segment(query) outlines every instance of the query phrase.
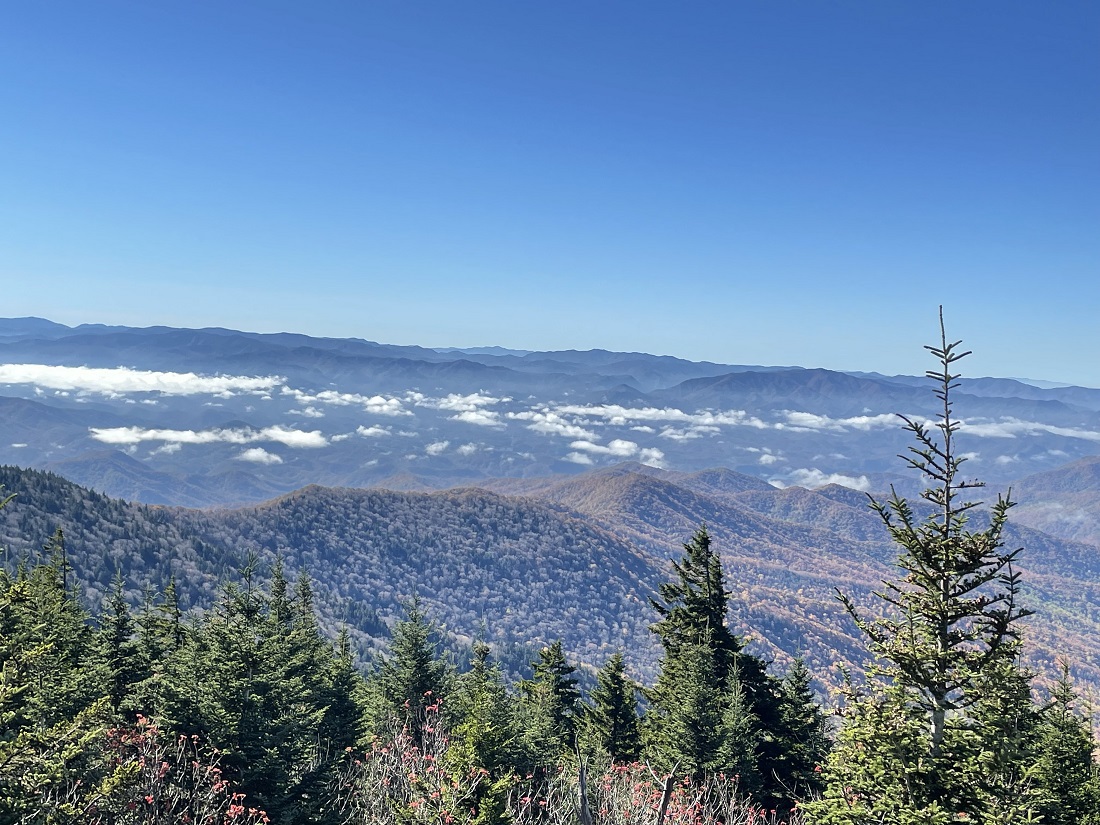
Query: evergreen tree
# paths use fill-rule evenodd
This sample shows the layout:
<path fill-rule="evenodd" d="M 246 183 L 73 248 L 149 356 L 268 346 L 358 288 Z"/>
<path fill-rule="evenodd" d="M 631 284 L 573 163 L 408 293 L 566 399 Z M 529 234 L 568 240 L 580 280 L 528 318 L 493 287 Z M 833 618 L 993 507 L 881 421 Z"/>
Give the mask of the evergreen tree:
<path fill-rule="evenodd" d="M 576 669 L 565 658 L 561 639 L 540 650 L 538 660 L 532 663 L 533 679 L 524 681 L 520 685 L 525 713 L 525 735 L 529 757 L 535 765 L 544 766 L 555 764 L 562 754 L 571 752 L 575 749 L 578 716 L 581 710 L 580 693 L 577 687 L 578 680 L 572 676 Z"/>
<path fill-rule="evenodd" d="M 490 661 L 490 647 L 481 641 L 475 643 L 470 670 L 458 677 L 451 710 L 455 719 L 453 755 L 461 769 L 486 769 L 495 779 L 503 776 L 515 764 L 517 747 L 515 729 L 516 719 L 512 701 L 505 687 L 503 675 L 498 664 Z"/>
<path fill-rule="evenodd" d="M 100 627 L 98 635 L 98 658 L 105 673 L 106 681 L 105 686 L 111 709 L 118 715 L 125 704 L 132 710 L 144 710 L 130 707 L 134 698 L 134 689 L 137 684 L 148 677 L 148 667 L 141 648 L 135 638 L 136 626 L 124 595 L 124 583 L 120 570 L 116 575 L 113 583 L 112 592 L 107 601 L 106 608 L 100 619 Z"/>
<path fill-rule="evenodd" d="M 406 607 L 406 618 L 396 623 L 390 645 L 390 653 L 370 683 L 372 694 L 370 713 L 372 728 L 378 733 L 389 733 L 395 721 L 408 723 L 416 741 L 420 742 L 420 731 L 426 707 L 437 703 L 444 695 L 450 676 L 446 663 L 439 655 L 434 629 L 421 608 L 419 599 L 415 597 Z"/>
<path fill-rule="evenodd" d="M 639 760 L 641 753 L 640 727 L 635 693 L 639 688 L 626 676 L 623 655 L 615 652 L 597 675 L 597 684 L 591 695 L 592 707 L 586 712 L 586 732 L 598 748 L 615 762 L 633 762 Z"/>
<path fill-rule="evenodd" d="M 660 639 L 664 653 L 658 679 L 648 695 L 652 703 L 643 724 L 647 746 L 654 760 L 670 768 L 679 761 L 681 770 L 696 776 L 712 770 L 741 775 L 744 788 L 754 787 L 761 802 L 771 807 L 787 807 L 792 780 L 784 774 L 784 696 L 780 681 L 768 674 L 765 661 L 744 651 L 744 642 L 730 630 L 725 620 L 730 592 L 725 587 L 721 563 L 704 524 L 684 546 L 684 556 L 673 564 L 674 580 L 660 585 L 659 599 L 651 601 L 661 618 L 650 628 Z"/>
<path fill-rule="evenodd" d="M 1019 577 L 1012 567 L 1020 550 L 1004 550 L 1002 536 L 1012 501 L 1000 496 L 991 510 L 989 527 L 980 531 L 968 530 L 968 517 L 976 502 L 961 500 L 966 490 L 981 484 L 961 479 L 960 468 L 966 459 L 954 447 L 960 423 L 953 415 L 951 393 L 957 386 L 956 362 L 967 354 L 946 339 L 941 316 L 941 345 L 929 348 L 939 365 L 927 375 L 936 381 L 941 410 L 933 428 L 903 415 L 904 426 L 916 439 L 906 463 L 933 482 L 922 494 L 932 512 L 921 522 L 910 503 L 895 494 L 886 504 L 872 499 L 872 505 L 900 550 L 898 564 L 904 576 L 877 593 L 888 615 L 869 619 L 843 594 L 840 598 L 862 632 L 874 657 L 866 693 L 850 692 L 845 725 L 828 765 L 825 798 L 806 807 L 812 823 L 932 823 L 960 813 L 975 821 L 994 822 L 1019 794 L 1021 784 L 1005 770 L 1026 734 L 1019 723 L 1022 709 L 1026 707 L 1029 676 L 1018 668 L 1019 636 L 1016 623 L 1029 612 L 1018 606 Z"/>
<path fill-rule="evenodd" d="M 349 723 L 358 715 L 347 709 L 353 702 L 354 681 L 345 666 L 335 666 L 330 645 L 312 627 L 298 621 L 275 576 L 273 592 L 265 593 L 256 580 L 256 561 L 253 557 L 243 571 L 241 584 L 226 586 L 220 607 L 209 612 L 168 659 L 163 704 L 170 726 L 181 733 L 198 735 L 220 750 L 228 779 L 238 780 L 243 791 L 278 823 L 325 822 L 323 792 L 330 782 L 338 756 L 357 739 L 354 724 L 340 730 L 336 714 Z"/>
<path fill-rule="evenodd" d="M 1094 741 L 1088 720 L 1076 710 L 1077 698 L 1067 664 L 1063 663 L 1061 675 L 1052 692 L 1050 703 L 1040 712 L 1035 734 L 1035 758 L 1029 778 L 1033 781 L 1037 809 L 1043 817 L 1042 821 L 1051 825 L 1089 825 L 1100 821 L 1100 798 L 1098 794 L 1096 768 L 1093 759 Z"/>
<path fill-rule="evenodd" d="M 781 774 L 789 785 L 793 798 L 806 799 L 819 795 L 823 787 L 821 771 L 830 747 L 827 721 L 820 705 L 816 700 L 811 687 L 812 675 L 800 656 L 791 665 L 782 681 L 783 702 L 781 706 L 782 720 L 781 730 L 782 736 L 778 749 Z"/>

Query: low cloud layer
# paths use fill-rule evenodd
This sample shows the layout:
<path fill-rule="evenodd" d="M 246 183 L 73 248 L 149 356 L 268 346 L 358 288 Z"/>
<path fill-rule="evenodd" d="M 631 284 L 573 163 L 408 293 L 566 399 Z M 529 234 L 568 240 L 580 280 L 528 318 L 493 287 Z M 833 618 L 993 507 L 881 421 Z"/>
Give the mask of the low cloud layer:
<path fill-rule="evenodd" d="M 827 431 L 842 432 L 852 430 L 866 431 L 885 428 L 898 428 L 900 421 L 899 416 L 892 413 L 856 416 L 845 418 L 832 418 L 828 416 L 799 411 L 783 410 L 779 412 L 786 419 L 776 424 L 776 428 L 796 431 Z"/>
<path fill-rule="evenodd" d="M 282 395 L 291 397 L 300 405 L 308 409 L 321 405 L 336 406 L 358 406 L 370 414 L 392 416 L 408 416 L 413 414 L 405 409 L 400 398 L 378 395 L 371 396 L 355 393 L 344 393 L 333 390 L 326 390 L 313 394 L 290 387 L 282 387 Z"/>
<path fill-rule="evenodd" d="M 277 376 L 256 377 L 219 375 L 204 376 L 189 372 L 183 373 L 136 370 L 125 367 L 107 368 L 78 367 L 32 364 L 0 364 L 0 384 L 27 384 L 46 389 L 97 394 L 114 397 L 129 393 L 160 393 L 165 395 L 184 396 L 203 394 L 230 396 L 239 392 L 256 393 L 267 392 L 282 384 L 285 379 Z"/>
<path fill-rule="evenodd" d="M 1079 428 L 1055 426 L 1038 422 L 1009 418 L 994 422 L 975 423 L 963 420 L 961 427 L 966 434 L 981 437 L 1004 438 L 1016 438 L 1022 436 L 1033 436 L 1052 435 L 1095 442 L 1100 442 L 1100 432 Z"/>
<path fill-rule="evenodd" d="M 836 484 L 863 492 L 869 491 L 871 487 L 868 477 L 861 475 L 857 477 L 840 473 L 826 473 L 816 468 L 799 468 L 781 477 L 769 479 L 770 483 L 781 487 L 796 486 L 815 489 L 832 484 Z"/>
<path fill-rule="evenodd" d="M 91 428 L 92 438 L 103 443 L 115 445 L 134 445 L 144 442 L 164 442 L 176 444 L 211 444 L 215 443 L 244 444 L 259 442 L 276 442 L 292 448 L 315 448 L 327 446 L 328 441 L 320 431 L 301 431 L 279 426 L 267 427 L 259 430 L 250 428 L 218 428 L 206 430 L 145 429 L 137 426 L 116 428 Z"/>

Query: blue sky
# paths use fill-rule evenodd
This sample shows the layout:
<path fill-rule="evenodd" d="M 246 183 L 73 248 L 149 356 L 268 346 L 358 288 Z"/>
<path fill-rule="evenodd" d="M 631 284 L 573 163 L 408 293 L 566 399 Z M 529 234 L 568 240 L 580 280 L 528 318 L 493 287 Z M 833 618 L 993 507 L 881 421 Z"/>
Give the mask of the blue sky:
<path fill-rule="evenodd" d="M 936 306 L 945 304 L 950 331 L 975 350 L 967 374 L 1020 375 L 1100 386 L 1100 4 L 1092 2 L 605 2 L 58 2 L 8 4 L 0 24 L 0 316 L 39 315 L 62 321 L 283 330 L 433 346 L 494 344 L 531 349 L 604 347 L 721 361 L 915 373 L 928 365 L 920 347 L 936 334 Z"/>

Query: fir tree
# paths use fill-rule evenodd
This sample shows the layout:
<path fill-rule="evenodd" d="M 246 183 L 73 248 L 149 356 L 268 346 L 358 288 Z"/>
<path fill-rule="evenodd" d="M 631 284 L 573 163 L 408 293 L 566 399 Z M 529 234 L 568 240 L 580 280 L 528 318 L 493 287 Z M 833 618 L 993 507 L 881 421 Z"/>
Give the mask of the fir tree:
<path fill-rule="evenodd" d="M 137 629 L 124 595 L 124 583 L 120 570 L 115 576 L 111 594 L 107 601 L 106 608 L 100 619 L 100 627 L 98 635 L 98 657 L 105 672 L 107 694 L 111 708 L 116 714 L 133 699 L 135 686 L 148 676 L 148 667 L 141 648 L 134 636 Z M 139 711 L 144 708 L 132 708 Z"/>
<path fill-rule="evenodd" d="M 947 339 L 941 316 L 940 346 L 928 347 L 939 367 L 930 371 L 941 407 L 934 427 L 903 415 L 904 426 L 916 439 L 906 463 L 933 483 L 922 495 L 932 512 L 922 521 L 908 502 L 895 494 L 886 504 L 872 499 L 872 505 L 901 551 L 897 562 L 903 576 L 877 593 L 888 615 L 875 619 L 866 617 L 846 595 L 839 597 L 867 639 L 873 658 L 866 692 L 850 691 L 845 725 L 828 765 L 825 798 L 806 809 L 812 823 L 933 823 L 960 814 L 977 821 L 999 821 L 992 812 L 1019 797 L 1020 785 L 1007 768 L 1021 741 L 1020 712 L 1026 705 L 1028 675 L 1018 668 L 1019 620 L 1029 613 L 1017 604 L 1020 582 L 1013 566 L 1020 550 L 1004 550 L 1002 537 L 1012 500 L 1000 496 L 991 509 L 988 528 L 971 532 L 967 520 L 976 502 L 963 500 L 965 491 L 981 484 L 961 479 L 960 468 L 966 458 L 957 451 L 954 438 L 961 425 L 953 413 L 951 393 L 957 386 L 956 362 L 967 355 Z"/>
<path fill-rule="evenodd" d="M 533 678 L 520 684 L 525 712 L 525 735 L 529 757 L 534 764 L 544 766 L 555 764 L 562 754 L 573 751 L 576 744 L 577 718 L 581 710 L 580 693 L 577 687 L 578 680 L 572 676 L 576 669 L 566 661 L 561 639 L 539 650 L 539 660 L 532 662 Z"/>
<path fill-rule="evenodd" d="M 372 726 L 377 733 L 389 733 L 395 721 L 408 723 L 417 743 L 420 739 L 420 731 L 426 707 L 437 703 L 445 692 L 450 676 L 446 663 L 439 655 L 434 629 L 421 608 L 417 597 L 406 606 L 406 618 L 396 623 L 390 645 L 390 654 L 371 681 L 372 697 L 370 713 Z"/>
<path fill-rule="evenodd" d="M 1063 662 L 1061 675 L 1052 692 L 1051 701 L 1040 713 L 1035 732 L 1035 759 L 1029 777 L 1033 782 L 1037 809 L 1043 817 L 1042 821 L 1051 825 L 1087 825 L 1100 821 L 1100 799 L 1098 795 L 1096 768 L 1093 759 L 1094 741 L 1088 720 L 1076 710 L 1077 698 L 1067 664 Z"/>
<path fill-rule="evenodd" d="M 594 744 L 614 762 L 633 762 L 639 760 L 641 753 L 641 739 L 636 697 L 637 686 L 626 676 L 623 655 L 615 652 L 597 675 L 597 684 L 591 695 L 592 706 L 586 714 L 586 733 L 594 740 Z"/>
<path fill-rule="evenodd" d="M 660 639 L 664 652 L 658 679 L 649 693 L 651 705 L 644 721 L 645 740 L 654 760 L 670 768 L 679 761 L 681 770 L 697 776 L 712 770 L 741 775 L 744 788 L 755 787 L 761 802 L 771 807 L 786 806 L 792 782 L 784 773 L 784 697 L 779 680 L 769 675 L 765 661 L 744 651 L 745 643 L 730 630 L 725 620 L 730 592 L 726 589 L 721 563 L 704 524 L 684 546 L 684 556 L 673 564 L 674 580 L 660 585 L 659 599 L 651 601 L 661 618 L 650 628 Z"/>

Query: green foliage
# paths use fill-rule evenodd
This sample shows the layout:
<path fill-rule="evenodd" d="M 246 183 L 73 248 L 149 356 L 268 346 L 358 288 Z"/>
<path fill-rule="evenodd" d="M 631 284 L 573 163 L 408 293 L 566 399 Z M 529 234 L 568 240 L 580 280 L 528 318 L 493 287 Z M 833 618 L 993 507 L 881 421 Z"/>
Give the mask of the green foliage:
<path fill-rule="evenodd" d="M 414 598 L 405 607 L 405 618 L 395 624 L 391 641 L 390 653 L 369 683 L 371 691 L 370 710 L 370 726 L 375 733 L 386 733 L 396 722 L 409 724 L 414 740 L 418 741 L 426 707 L 436 704 L 446 693 L 451 676 L 446 661 L 440 656 L 435 631 L 422 609 L 418 598 Z"/>
<path fill-rule="evenodd" d="M 580 692 L 577 687 L 579 681 L 572 676 L 576 668 L 567 662 L 560 639 L 540 650 L 538 660 L 532 663 L 534 674 L 532 678 L 521 683 L 524 733 L 529 762 L 541 768 L 557 764 L 563 755 L 575 750 L 578 719 L 581 712 Z"/>
<path fill-rule="evenodd" d="M 470 670 L 457 678 L 451 709 L 456 720 L 449 757 L 462 772 L 483 769 L 495 778 L 505 776 L 517 760 L 519 747 L 515 709 L 506 689 L 499 665 L 490 661 L 490 648 L 483 641 L 474 645 L 474 656 Z"/>
<path fill-rule="evenodd" d="M 956 451 L 955 436 L 961 425 L 953 414 L 951 394 L 958 384 L 953 365 L 967 354 L 947 339 L 941 319 L 941 343 L 929 349 L 940 365 L 927 375 L 935 380 L 942 409 L 934 426 L 902 417 L 916 441 L 906 462 L 933 484 L 921 494 L 931 512 L 922 521 L 908 502 L 895 494 L 887 503 L 871 502 L 900 552 L 897 563 L 902 576 L 876 594 L 885 606 L 886 616 L 867 619 L 849 597 L 839 596 L 867 640 L 873 660 L 865 690 L 847 689 L 843 726 L 825 771 L 826 788 L 822 799 L 804 807 L 809 821 L 823 825 L 859 825 L 869 822 L 897 825 L 962 820 L 991 824 L 1039 821 L 1041 786 L 1036 760 L 1036 714 L 1030 699 L 1031 674 L 1020 667 L 1019 620 L 1030 613 L 1016 604 L 1021 580 L 1012 566 L 1021 550 L 1004 550 L 1003 534 L 1012 500 L 999 496 L 984 530 L 970 530 L 968 522 L 976 502 L 964 500 L 965 491 L 981 483 L 962 479 L 959 469 L 966 459 Z M 1075 773 L 1074 789 L 1084 788 L 1092 757 L 1087 771 Z M 1052 803 L 1043 816 L 1056 818 L 1063 803 Z M 1079 791 L 1064 786 L 1057 791 L 1072 800 Z"/>
<path fill-rule="evenodd" d="M 626 676 L 624 656 L 620 653 L 614 653 L 597 675 L 597 684 L 591 695 L 592 705 L 585 715 L 585 736 L 598 750 L 616 763 L 630 763 L 638 760 L 641 755 L 641 737 L 636 698 L 638 686 Z"/>
<path fill-rule="evenodd" d="M 1035 758 L 1029 773 L 1038 812 L 1043 816 L 1042 822 L 1052 825 L 1071 825 L 1075 823 L 1095 823 L 1100 821 L 1100 796 L 1093 756 L 1095 744 L 1088 719 L 1076 710 L 1077 700 L 1067 664 L 1063 663 L 1062 674 L 1054 688 L 1049 704 L 1039 712 L 1034 733 Z"/>
<path fill-rule="evenodd" d="M 770 807 L 789 808 L 796 794 L 810 791 L 806 776 L 815 766 L 819 751 L 795 753 L 801 739 L 807 738 L 805 694 L 786 691 L 781 681 L 768 674 L 766 662 L 744 650 L 744 642 L 730 631 L 725 620 L 729 598 L 718 554 L 714 551 L 705 525 L 684 546 L 684 556 L 673 564 L 674 580 L 660 585 L 659 600 L 651 601 L 661 618 L 650 628 L 660 639 L 665 654 L 656 683 L 648 693 L 651 704 L 643 725 L 648 756 L 667 770 L 675 768 L 697 780 L 709 772 L 721 771 L 739 777 L 743 787 L 756 793 Z"/>

